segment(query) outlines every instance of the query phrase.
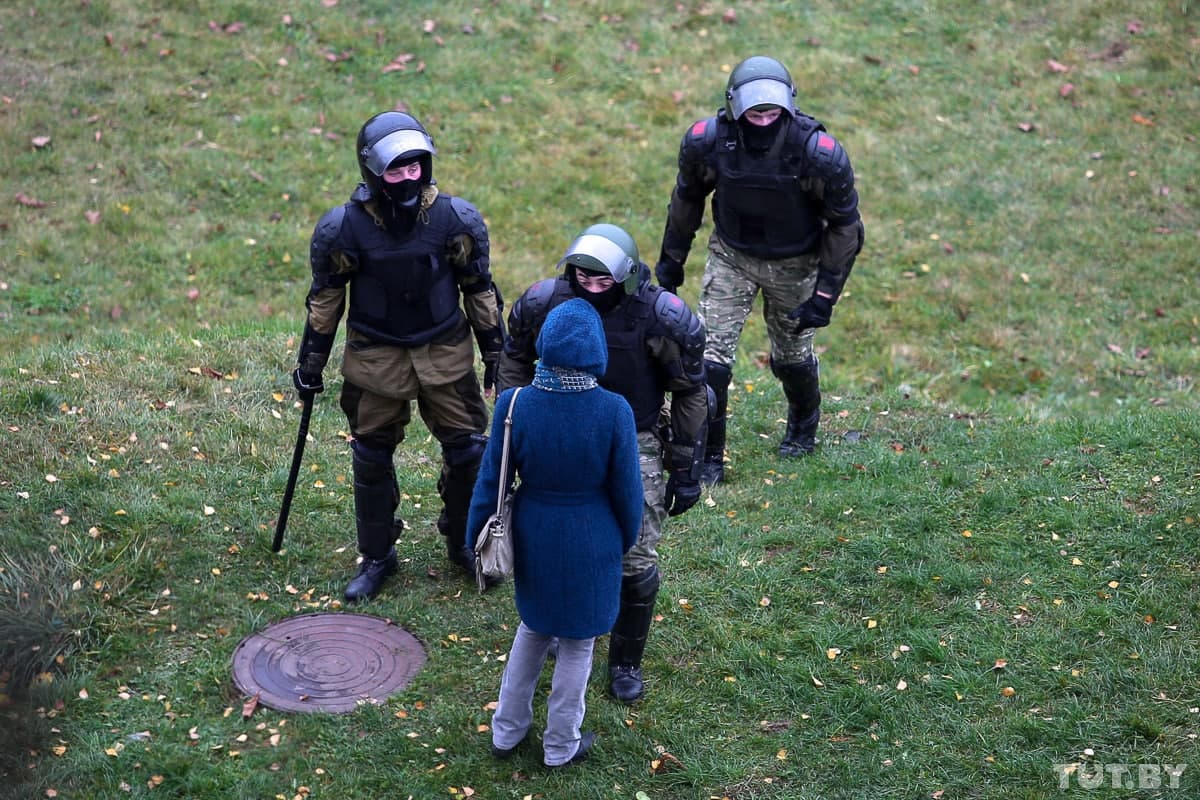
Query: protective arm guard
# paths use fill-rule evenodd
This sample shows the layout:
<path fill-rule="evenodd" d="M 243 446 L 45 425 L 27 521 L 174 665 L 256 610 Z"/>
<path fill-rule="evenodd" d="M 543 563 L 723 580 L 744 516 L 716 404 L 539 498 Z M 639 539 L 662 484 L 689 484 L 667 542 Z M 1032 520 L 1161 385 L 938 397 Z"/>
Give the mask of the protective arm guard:
<path fill-rule="evenodd" d="M 455 272 L 458 286 L 463 296 L 463 309 L 470 323 L 483 361 L 490 365 L 498 361 L 504 340 L 503 301 L 490 273 L 490 240 L 486 225 L 481 215 L 474 205 L 460 197 L 450 197 L 451 206 L 461 227 L 446 242 L 447 257 Z"/>
<path fill-rule="evenodd" d="M 505 340 L 505 328 L 502 315 L 503 303 L 499 288 L 493 284 L 488 291 L 464 297 L 464 303 L 468 317 L 471 320 L 475 337 L 480 352 L 486 359 L 490 356 L 498 359 Z M 494 318 L 496 324 L 489 326 L 477 325 L 477 320 L 483 319 L 490 322 Z"/>
<path fill-rule="evenodd" d="M 680 146 L 676 183 L 670 198 L 658 265 L 673 270 L 678 279 L 676 286 L 683 281 L 683 268 L 696 233 L 702 223 L 705 199 L 715 189 L 716 173 L 708 164 L 708 156 L 715 145 L 717 133 L 716 117 L 695 122 L 684 136 Z"/>
<path fill-rule="evenodd" d="M 816 290 L 831 297 L 833 303 L 839 298 L 864 241 L 864 229 L 860 216 L 853 170 L 848 156 L 836 139 L 822 130 L 813 134 L 806 143 L 806 153 L 810 170 L 821 179 L 823 186 L 821 197 L 823 216 L 827 224 L 818 247 L 819 269 Z"/>
<path fill-rule="evenodd" d="M 310 244 L 310 261 L 312 281 L 306 300 L 307 318 L 298 356 L 298 367 L 306 374 L 319 377 L 327 363 L 345 307 L 346 286 L 356 267 L 356 259 L 342 240 L 342 225 L 345 214 L 345 206 L 339 206 L 324 214 L 315 227 Z"/>
<path fill-rule="evenodd" d="M 695 480 L 699 479 L 706 444 L 709 413 L 709 400 L 703 356 L 705 341 L 705 331 L 699 319 L 683 301 L 673 294 L 659 291 L 654 308 L 656 325 L 651 337 L 654 356 L 665 374 L 667 390 L 671 392 L 669 441 L 667 445 L 668 469 Z"/>
<path fill-rule="evenodd" d="M 453 197 L 449 200 L 461 226 L 446 241 L 447 256 L 454 269 L 460 290 L 465 295 L 480 293 L 494 288 L 490 268 L 490 241 L 486 224 L 476 207 L 462 198 Z"/>
<path fill-rule="evenodd" d="M 513 305 L 508 317 L 508 331 L 500 357 L 496 386 L 497 395 L 509 388 L 528 385 L 532 382 L 535 373 L 536 349 L 537 336 L 549 310 L 557 279 L 543 279 L 532 285 Z"/>
<path fill-rule="evenodd" d="M 304 374 L 320 377 L 331 352 L 336 333 L 321 333 L 315 330 L 310 319 L 305 325 L 303 336 L 297 359 L 297 365 Z"/>

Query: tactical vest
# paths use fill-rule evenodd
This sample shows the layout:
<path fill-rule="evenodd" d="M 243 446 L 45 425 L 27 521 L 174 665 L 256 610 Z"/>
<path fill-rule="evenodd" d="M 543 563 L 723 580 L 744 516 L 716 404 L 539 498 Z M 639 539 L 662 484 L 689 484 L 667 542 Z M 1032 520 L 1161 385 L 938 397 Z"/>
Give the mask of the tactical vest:
<path fill-rule="evenodd" d="M 656 366 L 650 357 L 646 342 L 649 334 L 655 327 L 653 296 L 646 283 L 635 294 L 625 299 L 614 309 L 600 316 L 608 347 L 608 362 L 606 372 L 599 380 L 600 386 L 624 397 L 632 407 L 637 431 L 649 431 L 656 427 L 665 396 L 665 388 Z M 537 322 L 538 332 L 550 310 L 561 303 L 577 296 L 565 279 L 557 279 L 553 294 Z"/>
<path fill-rule="evenodd" d="M 814 120 L 798 114 L 790 123 L 785 136 L 779 137 L 767 153 L 752 158 L 738 142 L 736 127 L 721 114 L 717 118 L 717 136 L 710 162 L 717 172 L 716 187 L 712 201 L 714 225 L 719 236 L 734 249 L 764 259 L 792 257 L 810 252 L 817 246 L 823 227 L 821 199 L 803 190 L 801 181 L 805 175 L 805 144 L 810 134 L 824 128 Z"/>
<path fill-rule="evenodd" d="M 349 225 L 360 254 L 355 274 L 350 284 L 347 321 L 349 327 L 379 342 L 408 347 L 427 343 L 453 328 L 461 317 L 459 289 L 452 266 L 443 260 L 446 240 L 462 226 L 447 197 L 439 196 L 428 209 L 428 222 L 418 220 L 409 235 L 399 235 L 377 225 L 369 213 L 357 204 L 348 205 L 345 224 Z"/>

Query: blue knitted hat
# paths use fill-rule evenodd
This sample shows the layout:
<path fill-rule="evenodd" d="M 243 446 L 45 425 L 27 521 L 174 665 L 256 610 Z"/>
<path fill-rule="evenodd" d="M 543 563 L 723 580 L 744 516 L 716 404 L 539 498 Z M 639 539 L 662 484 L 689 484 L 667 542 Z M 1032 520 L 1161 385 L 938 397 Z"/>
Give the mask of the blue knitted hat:
<path fill-rule="evenodd" d="M 549 312 L 536 341 L 536 347 L 542 366 L 578 369 L 599 378 L 604 375 L 607 368 L 607 344 L 598 312 L 586 300 L 574 298 L 557 306 Z"/>

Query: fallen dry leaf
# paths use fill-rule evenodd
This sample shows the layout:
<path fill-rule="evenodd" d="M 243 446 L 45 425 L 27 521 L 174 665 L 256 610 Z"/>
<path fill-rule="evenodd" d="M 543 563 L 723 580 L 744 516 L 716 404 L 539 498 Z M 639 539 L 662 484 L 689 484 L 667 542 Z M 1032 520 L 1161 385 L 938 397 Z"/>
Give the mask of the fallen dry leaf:
<path fill-rule="evenodd" d="M 652 774 L 657 774 L 683 768 L 682 762 L 672 754 L 668 752 L 663 752 L 659 757 L 651 761 L 650 766 L 650 770 Z"/>
<path fill-rule="evenodd" d="M 46 203 L 31 197 L 22 192 L 18 192 L 15 196 L 15 200 L 20 205 L 32 208 L 42 208 L 46 207 Z"/>

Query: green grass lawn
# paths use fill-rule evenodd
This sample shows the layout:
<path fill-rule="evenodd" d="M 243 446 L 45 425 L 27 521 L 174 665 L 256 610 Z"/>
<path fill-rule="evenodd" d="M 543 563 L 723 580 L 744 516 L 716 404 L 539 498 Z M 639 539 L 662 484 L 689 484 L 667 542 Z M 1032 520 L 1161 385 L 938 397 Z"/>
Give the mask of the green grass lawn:
<path fill-rule="evenodd" d="M 686 799 L 1191 798 L 1200 794 L 1200 637 L 1198 629 L 1200 279 L 1196 273 L 1199 80 L 1197 11 L 1191 3 L 695 3 L 305 1 L 301 4 L 17 0 L 0 7 L 0 756 L 0 796 L 19 798 L 567 798 Z M 353 136 L 374 111 L 408 108 L 436 138 L 438 183 L 479 206 L 491 228 L 494 275 L 508 301 L 550 271 L 574 233 L 601 219 L 626 226 L 654 262 L 683 131 L 718 107 L 729 67 L 755 52 L 776 55 L 793 70 L 801 109 L 823 120 L 854 160 L 868 240 L 831 327 L 819 334 L 825 400 L 819 453 L 800 462 L 777 459 L 785 401 L 767 366 L 762 320 L 747 325 L 731 394 L 729 479 L 667 528 L 645 701 L 625 708 L 604 696 L 605 641 L 599 641 L 586 725 L 601 736 L 587 765 L 549 773 L 532 748 L 503 764 L 488 755 L 490 710 L 517 619 L 508 587 L 482 597 L 447 566 L 436 530 L 438 448 L 418 422 L 397 456 L 406 522 L 401 571 L 363 611 L 396 621 L 424 643 L 429 662 L 400 695 L 344 716 L 244 710 L 230 664 L 242 639 L 289 615 L 336 610 L 355 557 L 350 459 L 332 365 L 317 408 L 284 552 L 269 551 L 299 417 L 289 376 L 302 326 L 309 233 L 322 212 L 347 198 L 357 179 Z M 705 226 L 689 260 L 682 296 L 697 299 Z"/>

